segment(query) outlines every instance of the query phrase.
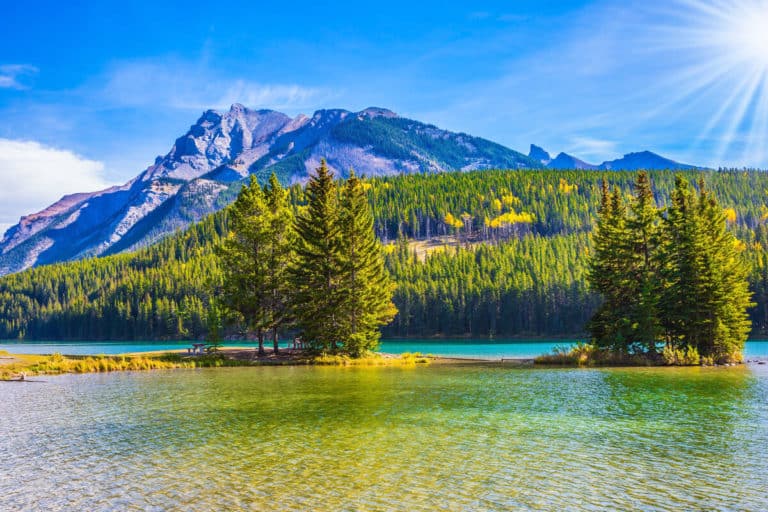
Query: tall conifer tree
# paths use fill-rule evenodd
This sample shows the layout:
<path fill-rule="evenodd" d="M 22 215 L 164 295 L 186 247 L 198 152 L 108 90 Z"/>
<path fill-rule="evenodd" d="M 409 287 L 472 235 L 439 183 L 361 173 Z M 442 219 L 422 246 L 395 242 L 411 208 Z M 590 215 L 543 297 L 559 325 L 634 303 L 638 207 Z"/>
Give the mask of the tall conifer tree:
<path fill-rule="evenodd" d="M 740 244 L 727 229 L 725 214 L 701 180 L 699 184 L 699 195 L 692 193 L 688 183 L 678 175 L 666 221 L 666 233 L 663 254 L 665 262 L 665 292 L 662 297 L 662 322 L 667 329 L 669 342 L 677 348 L 695 347 L 701 355 L 722 362 L 739 360 L 750 328 L 746 311 L 752 304 L 747 279 L 747 269 L 738 249 Z"/>
<path fill-rule="evenodd" d="M 278 354 L 278 339 L 279 329 L 291 319 L 289 310 L 291 289 L 289 281 L 288 271 L 294 256 L 295 237 L 293 211 L 289 200 L 287 191 L 282 187 L 275 173 L 272 173 L 268 183 L 264 188 L 269 226 L 268 234 L 267 263 L 267 274 L 265 280 L 265 287 L 268 294 L 267 305 L 270 311 L 270 328 L 272 332 L 274 354 Z"/>
<path fill-rule="evenodd" d="M 340 287 L 342 339 L 345 351 L 356 357 L 377 347 L 380 334 L 379 328 L 392 320 L 397 311 L 392 301 L 394 285 L 384 265 L 381 243 L 375 236 L 373 216 L 363 184 L 352 171 L 342 191 L 341 209 L 339 218 L 341 235 L 342 275 Z"/>
<path fill-rule="evenodd" d="M 307 343 L 315 350 L 326 350 L 335 351 L 342 332 L 339 314 L 340 298 L 340 281 L 342 262 L 342 243 L 338 215 L 338 191 L 331 172 L 323 158 L 315 174 L 311 176 L 306 189 L 307 206 L 297 215 L 295 225 L 297 235 L 296 258 L 290 270 L 293 293 L 294 313 Z"/>
<path fill-rule="evenodd" d="M 652 353 L 656 353 L 656 344 L 661 335 L 658 313 L 658 305 L 661 283 L 658 275 L 660 232 L 659 226 L 660 220 L 659 210 L 656 204 L 649 176 L 646 171 L 640 171 L 637 177 L 634 188 L 634 195 L 629 207 L 630 213 L 626 223 L 628 240 L 629 274 L 630 279 L 627 283 L 631 287 L 625 292 L 630 300 L 629 317 L 632 326 L 631 343 L 635 343 Z"/>
<path fill-rule="evenodd" d="M 712 299 L 712 314 L 714 318 L 711 327 L 712 345 L 699 349 L 704 353 L 710 348 L 715 359 L 724 362 L 741 361 L 743 347 L 751 329 L 751 324 L 746 310 L 755 305 L 752 301 L 752 295 L 747 278 L 749 270 L 741 253 L 744 247 L 726 227 L 726 215 L 708 190 L 701 197 L 703 222 L 709 239 L 707 245 L 711 251 Z M 701 185 L 703 191 L 703 181 Z"/>
<path fill-rule="evenodd" d="M 269 307 L 270 293 L 267 280 L 269 273 L 270 230 L 269 211 L 262 188 L 252 174 L 249 186 L 243 186 L 230 211 L 230 234 L 216 250 L 221 259 L 223 274 L 223 302 L 230 309 L 239 313 L 244 321 L 247 329 L 257 334 L 259 355 L 264 355 L 264 333 L 273 325 Z"/>
<path fill-rule="evenodd" d="M 601 187 L 601 197 L 596 228 L 592 238 L 593 246 L 589 266 L 588 279 L 591 287 L 603 296 L 604 302 L 592 318 L 588 326 L 595 343 L 599 346 L 621 351 L 626 350 L 626 340 L 629 334 L 629 327 L 627 317 L 627 305 L 628 267 L 626 219 L 627 212 L 619 189 L 614 189 L 613 194 L 609 191 L 607 181 L 603 179 Z"/>

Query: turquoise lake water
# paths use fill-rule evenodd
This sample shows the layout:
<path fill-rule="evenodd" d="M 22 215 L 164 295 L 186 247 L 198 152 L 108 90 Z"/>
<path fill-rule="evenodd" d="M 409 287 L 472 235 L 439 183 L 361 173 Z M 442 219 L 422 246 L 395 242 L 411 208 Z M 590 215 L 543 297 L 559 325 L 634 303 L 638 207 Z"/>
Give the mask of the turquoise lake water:
<path fill-rule="evenodd" d="M 35 377 L 36 382 L 0 383 L 0 511 L 185 511 L 242 510 L 331 511 L 484 511 L 488 510 L 617 511 L 768 510 L 768 365 L 710 368 L 516 369 L 480 364 L 404 368 L 291 367 L 220 368 Z"/>
<path fill-rule="evenodd" d="M 484 358 L 489 359 L 512 358 L 532 358 L 552 351 L 555 347 L 572 345 L 576 341 L 570 340 L 548 340 L 544 341 L 522 340 L 453 339 L 439 340 L 429 339 L 417 340 L 383 340 L 380 351 L 388 353 L 419 352 L 438 356 Z M 166 342 L 31 342 L 0 341 L 0 350 L 5 350 L 11 353 L 46 354 L 57 352 L 68 355 L 110 355 L 134 352 L 184 350 L 191 345 L 192 341 Z M 757 340 L 747 342 L 745 349 L 745 358 L 768 358 L 768 341 Z M 255 347 L 252 343 L 226 343 L 226 346 L 249 348 Z"/>

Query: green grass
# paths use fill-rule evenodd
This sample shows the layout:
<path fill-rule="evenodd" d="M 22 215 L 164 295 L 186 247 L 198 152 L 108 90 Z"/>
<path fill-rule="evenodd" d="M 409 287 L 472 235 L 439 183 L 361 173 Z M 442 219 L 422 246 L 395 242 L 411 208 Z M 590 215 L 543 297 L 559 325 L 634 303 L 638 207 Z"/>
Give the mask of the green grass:
<path fill-rule="evenodd" d="M 551 354 L 546 354 L 535 358 L 534 363 L 540 365 L 571 366 L 713 366 L 716 362 L 723 363 L 740 363 L 744 360 L 740 352 L 735 354 L 725 361 L 716 361 L 711 357 L 700 356 L 696 348 L 689 346 L 684 349 L 676 349 L 666 346 L 661 354 L 654 356 L 647 354 L 632 354 L 616 352 L 608 349 L 601 349 L 592 344 L 584 343 L 579 343 L 572 347 L 556 347 Z"/>
<path fill-rule="evenodd" d="M 222 353 L 191 357 L 176 353 L 170 353 L 146 355 L 94 356 L 67 356 L 57 353 L 50 355 L 10 355 L 4 351 L 0 351 L 0 356 L 14 358 L 8 364 L 0 365 L 0 380 L 9 380 L 17 378 L 23 373 L 29 375 L 76 373 L 95 373 L 119 371 L 138 371 L 162 369 L 230 367 L 277 365 L 370 366 L 411 366 L 430 363 L 430 358 L 419 353 L 405 353 L 398 357 L 386 357 L 376 353 L 372 353 L 356 359 L 345 355 L 300 356 L 295 359 L 279 361 L 257 361 L 231 358 Z"/>
<path fill-rule="evenodd" d="M 311 359 L 310 364 L 323 365 L 352 366 L 410 366 L 420 364 L 429 364 L 430 360 L 429 358 L 419 353 L 404 353 L 397 357 L 385 357 L 377 353 L 371 353 L 355 359 L 345 355 L 335 355 L 323 354 Z"/>
<path fill-rule="evenodd" d="M 535 358 L 534 363 L 538 365 L 573 366 L 651 366 L 660 364 L 659 362 L 643 354 L 633 354 L 621 353 L 606 349 L 602 349 L 592 344 L 584 343 L 579 343 L 572 347 L 556 347 L 551 354 L 546 354 Z"/>

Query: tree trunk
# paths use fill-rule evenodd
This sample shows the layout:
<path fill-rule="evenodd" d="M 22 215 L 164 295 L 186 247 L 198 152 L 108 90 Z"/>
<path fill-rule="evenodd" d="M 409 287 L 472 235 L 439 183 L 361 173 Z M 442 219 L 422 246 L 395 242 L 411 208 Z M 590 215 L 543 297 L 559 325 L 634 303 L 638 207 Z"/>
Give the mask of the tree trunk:
<path fill-rule="evenodd" d="M 273 328 L 272 333 L 273 331 L 273 350 L 275 355 L 279 354 L 278 339 L 278 333 L 277 328 Z"/>
<path fill-rule="evenodd" d="M 259 356 L 263 356 L 265 355 L 264 346 L 264 332 L 262 328 L 258 329 L 258 354 Z"/>

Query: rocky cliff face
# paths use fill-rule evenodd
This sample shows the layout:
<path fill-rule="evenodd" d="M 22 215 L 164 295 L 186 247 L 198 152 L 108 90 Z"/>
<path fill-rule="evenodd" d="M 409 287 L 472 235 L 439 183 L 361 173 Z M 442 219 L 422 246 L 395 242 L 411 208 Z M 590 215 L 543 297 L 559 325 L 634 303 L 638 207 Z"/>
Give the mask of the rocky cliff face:
<path fill-rule="evenodd" d="M 529 152 L 529 157 L 540 162 L 546 166 L 552 159 L 550 154 L 545 150 L 537 145 L 531 144 Z"/>
<path fill-rule="evenodd" d="M 284 183 L 303 182 L 324 157 L 337 176 L 344 177 L 352 167 L 359 174 L 369 176 L 484 168 L 540 168 L 541 163 L 517 152 L 483 139 L 450 132 L 419 122 L 402 118 L 387 109 L 371 108 L 356 113 L 338 109 L 317 111 L 310 117 L 302 115 L 295 118 L 271 110 L 251 110 L 235 103 L 228 112 L 206 111 L 186 134 L 176 140 L 171 150 L 125 185 L 97 192 L 69 195 L 40 212 L 23 217 L 0 241 L 0 276 L 37 265 L 126 251 L 147 245 L 225 206 L 234 199 L 240 181 L 252 173 L 262 180 L 274 171 Z"/>

